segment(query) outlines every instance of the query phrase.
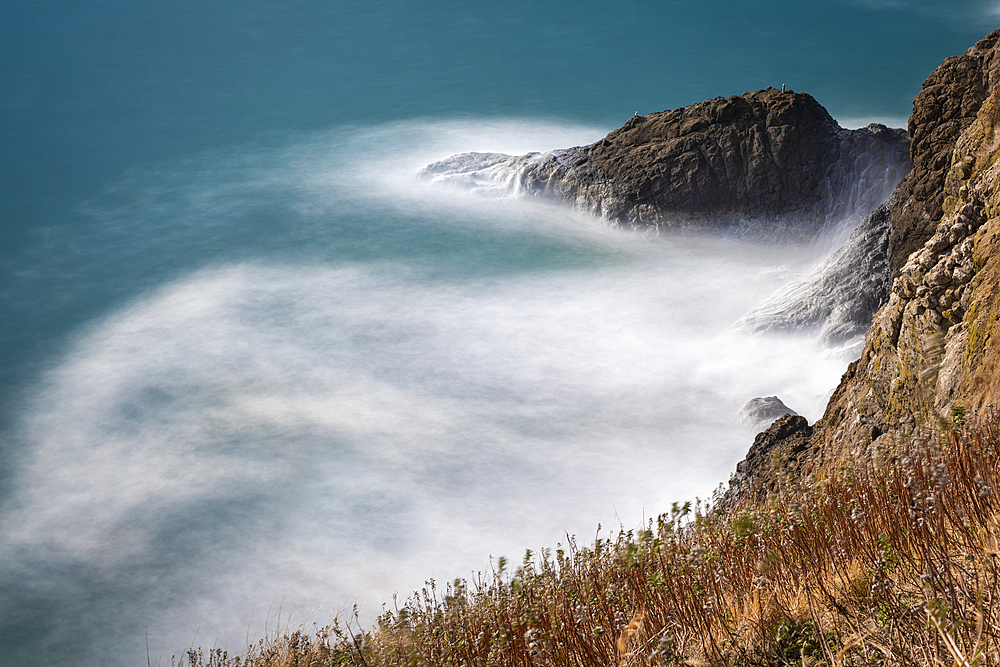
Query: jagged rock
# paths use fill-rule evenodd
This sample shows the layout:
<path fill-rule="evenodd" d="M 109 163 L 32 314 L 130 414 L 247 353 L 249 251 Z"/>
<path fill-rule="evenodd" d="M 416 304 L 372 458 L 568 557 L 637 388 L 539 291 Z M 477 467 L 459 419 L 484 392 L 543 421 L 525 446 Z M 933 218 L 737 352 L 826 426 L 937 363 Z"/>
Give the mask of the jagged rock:
<path fill-rule="evenodd" d="M 731 478 L 729 488 L 723 500 L 723 505 L 750 498 L 761 499 L 769 492 L 777 491 L 783 481 L 789 476 L 794 477 L 809 454 L 809 441 L 813 431 L 804 417 L 797 415 L 786 415 L 773 422 L 767 430 L 758 434 L 745 459 L 738 464 L 735 474 Z"/>
<path fill-rule="evenodd" d="M 890 288 L 887 250 L 890 229 L 889 216 L 892 199 L 871 213 L 853 232 L 846 243 L 804 280 L 781 290 L 766 302 L 743 317 L 736 325 L 751 331 L 818 331 L 822 341 L 829 346 L 839 345 L 862 336 L 871 324 L 872 316 L 888 299 Z"/>
<path fill-rule="evenodd" d="M 756 433 L 765 429 L 777 419 L 786 415 L 795 416 L 799 414 L 787 406 L 776 396 L 757 397 L 750 400 L 742 407 L 737 416 L 737 422 L 743 427 Z"/>
<path fill-rule="evenodd" d="M 858 130 L 843 130 L 824 108 L 808 94 L 768 89 L 726 98 L 722 97 L 686 107 L 634 118 L 593 145 L 518 156 L 491 154 L 461 154 L 427 166 L 419 172 L 421 177 L 490 194 L 511 194 L 560 200 L 618 223 L 634 225 L 721 225 L 751 228 L 763 220 L 815 232 L 859 210 L 862 216 L 884 201 L 897 181 L 909 170 L 908 139 L 902 131 L 874 125 Z M 855 187 L 863 177 L 866 187 Z"/>
<path fill-rule="evenodd" d="M 944 181 L 949 169 L 954 146 L 961 133 L 973 122 L 982 104 L 1000 80 L 1000 61 L 995 47 L 1000 34 L 993 32 L 962 55 L 949 58 L 927 78 L 914 102 L 913 111 L 908 124 L 908 131 L 911 138 L 910 151 L 913 168 L 897 188 L 897 200 L 891 212 L 892 228 L 889 244 L 890 264 L 893 277 L 897 275 L 909 256 L 932 236 L 944 212 Z"/>

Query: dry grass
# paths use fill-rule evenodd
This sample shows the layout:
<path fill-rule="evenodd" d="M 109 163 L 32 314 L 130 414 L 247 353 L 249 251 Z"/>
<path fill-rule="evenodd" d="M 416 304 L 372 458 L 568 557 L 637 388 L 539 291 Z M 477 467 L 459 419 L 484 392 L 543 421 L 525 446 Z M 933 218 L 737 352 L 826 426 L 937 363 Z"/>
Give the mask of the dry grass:
<path fill-rule="evenodd" d="M 186 662 L 195 667 L 439 666 L 532 667 L 711 665 L 1000 665 L 1000 615 L 994 606 L 998 593 L 998 551 L 1000 547 L 1000 414 L 993 412 L 971 427 L 957 410 L 953 424 L 935 431 L 924 430 L 878 454 L 873 462 L 800 481 L 762 503 L 735 507 L 723 512 L 684 504 L 645 526 L 584 547 L 572 539 L 552 551 L 530 552 L 511 573 L 502 558 L 495 570 L 470 581 L 458 580 L 441 588 L 433 582 L 380 617 L 375 628 L 364 630 L 355 621 L 334 624 L 317 635 L 294 633 L 253 646 L 243 658 L 191 653 Z"/>

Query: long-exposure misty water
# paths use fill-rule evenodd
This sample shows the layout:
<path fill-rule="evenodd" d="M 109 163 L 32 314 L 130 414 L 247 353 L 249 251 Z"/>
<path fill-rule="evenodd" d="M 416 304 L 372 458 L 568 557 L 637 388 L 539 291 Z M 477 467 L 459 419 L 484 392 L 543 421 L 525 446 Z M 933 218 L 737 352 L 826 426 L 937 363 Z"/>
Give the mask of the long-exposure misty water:
<path fill-rule="evenodd" d="M 547 4 L 235 3 L 17 3 L 0 23 L 3 217 L 0 233 L 0 401 L 0 663 L 16 665 L 134 664 L 169 659 L 190 644 L 235 649 L 285 624 L 312 623 L 359 602 L 367 620 L 397 591 L 404 596 L 428 578 L 450 579 L 575 535 L 631 527 L 726 480 L 752 439 L 733 420 L 749 397 L 776 394 L 813 421 L 850 357 L 805 336 L 749 335 L 732 326 L 745 313 L 816 266 L 865 211 L 857 211 L 832 235 L 800 241 L 623 230 L 559 206 L 507 198 L 481 198 L 413 178 L 422 165 L 465 150 L 523 152 L 591 143 L 633 115 L 782 83 L 811 92 L 849 125 L 879 119 L 901 125 L 922 79 L 945 56 L 960 52 L 984 32 L 992 15 L 984 3 L 845 3 L 808 11 L 793 3 L 710 3 L 697 10 L 670 3 L 579 3 L 570 10 Z"/>

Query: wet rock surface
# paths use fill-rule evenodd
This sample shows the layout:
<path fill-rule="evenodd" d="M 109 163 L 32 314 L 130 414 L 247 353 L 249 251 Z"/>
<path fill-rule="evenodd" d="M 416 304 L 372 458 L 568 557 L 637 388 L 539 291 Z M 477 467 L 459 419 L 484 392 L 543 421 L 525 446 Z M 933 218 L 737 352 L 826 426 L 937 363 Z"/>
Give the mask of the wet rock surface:
<path fill-rule="evenodd" d="M 888 243 L 890 231 L 889 214 L 893 199 L 871 213 L 851 235 L 845 244 L 804 280 L 785 288 L 742 318 L 737 325 L 752 331 L 816 331 L 827 346 L 842 345 L 863 335 L 871 324 L 873 314 L 887 301 L 890 291 L 890 276 L 888 260 Z"/>
<path fill-rule="evenodd" d="M 786 415 L 798 415 L 798 413 L 790 408 L 777 396 L 759 397 L 751 399 L 742 407 L 737 416 L 737 422 L 743 427 L 756 433 L 765 429 L 777 419 Z"/>

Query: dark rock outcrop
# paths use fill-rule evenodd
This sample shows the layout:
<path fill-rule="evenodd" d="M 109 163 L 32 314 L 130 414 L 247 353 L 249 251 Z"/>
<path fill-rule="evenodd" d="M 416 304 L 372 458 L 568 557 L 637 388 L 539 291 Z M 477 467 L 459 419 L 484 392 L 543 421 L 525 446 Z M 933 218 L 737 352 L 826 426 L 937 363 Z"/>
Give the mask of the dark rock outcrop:
<path fill-rule="evenodd" d="M 797 415 L 786 415 L 773 422 L 767 430 L 758 434 L 745 459 L 738 464 L 723 502 L 727 504 L 741 500 L 753 498 L 759 499 L 778 489 L 786 477 L 796 477 L 809 452 L 810 438 L 814 432 L 804 417 Z"/>
<path fill-rule="evenodd" d="M 466 153 L 429 165 L 419 172 L 422 177 L 487 193 L 543 197 L 567 202 L 622 225 L 729 225 L 750 228 L 763 219 L 813 233 L 858 211 L 865 215 L 884 200 L 909 168 L 908 139 L 903 132 L 875 124 L 859 130 L 843 130 L 824 108 L 808 94 L 768 89 L 726 98 L 722 97 L 686 107 L 634 118 L 593 145 L 518 156 Z M 860 180 L 866 180 L 865 188 L 855 188 Z"/>

